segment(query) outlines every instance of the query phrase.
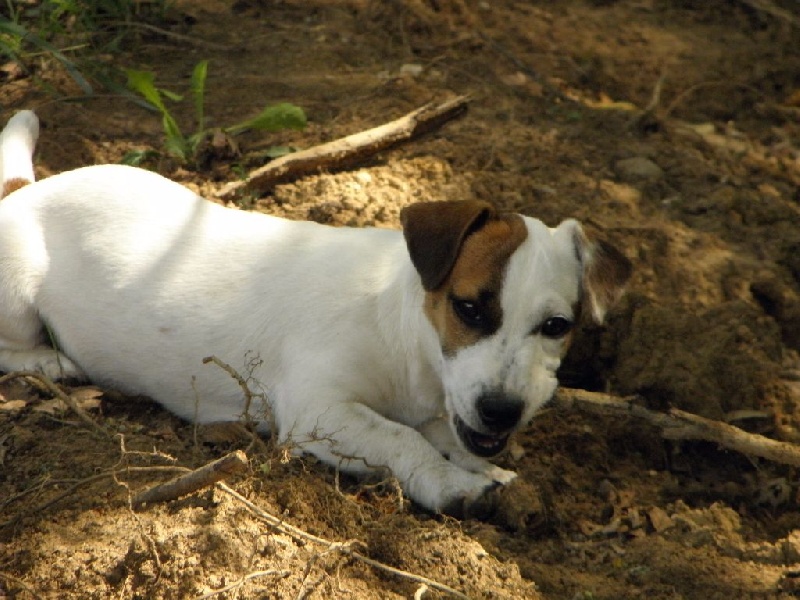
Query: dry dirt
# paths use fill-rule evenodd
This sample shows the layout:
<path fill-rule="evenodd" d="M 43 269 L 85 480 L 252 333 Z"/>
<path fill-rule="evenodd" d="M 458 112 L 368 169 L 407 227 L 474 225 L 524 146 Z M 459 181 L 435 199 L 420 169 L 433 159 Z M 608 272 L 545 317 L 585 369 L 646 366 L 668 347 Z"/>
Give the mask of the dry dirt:
<path fill-rule="evenodd" d="M 789 441 L 800 440 L 800 12 L 795 0 L 608 0 L 551 2 L 400 0 L 241 0 L 235 3 L 206 0 L 174 5 L 163 33 L 145 30 L 108 61 L 118 66 L 155 70 L 161 87 L 186 92 L 192 65 L 210 59 L 207 112 L 214 126 L 240 121 L 272 102 L 289 101 L 306 108 L 310 123 L 304 132 L 244 135 L 238 140 L 245 158 L 211 159 L 203 169 L 191 170 L 165 158 L 150 166 L 208 195 L 256 165 L 254 155 L 275 144 L 304 148 L 385 122 L 432 100 L 468 93 L 473 97 L 468 115 L 434 133 L 345 172 L 321 174 L 279 187 L 256 204 L 266 212 L 339 224 L 396 226 L 400 207 L 416 200 L 475 197 L 554 223 L 574 216 L 605 232 L 636 264 L 631 291 L 603 328 L 585 328 L 561 371 L 564 385 L 638 395 L 651 409 L 681 408 Z M 518 452 L 501 460 L 538 491 L 511 502 L 502 521 L 455 520 L 425 513 L 399 496 L 393 483 L 355 481 L 309 459 L 288 459 L 280 448 L 181 422 L 145 400 L 81 392 L 81 403 L 113 436 L 105 439 L 44 393 L 18 381 L 4 384 L 0 401 L 0 598 L 195 598 L 231 586 L 215 598 L 435 598 L 448 596 L 404 576 L 388 573 L 340 551 L 273 528 L 231 495 L 215 488 L 134 513 L 128 506 L 132 494 L 170 476 L 151 467 L 198 466 L 234 448 L 249 448 L 250 470 L 229 483 L 240 494 L 285 522 L 403 571 L 434 579 L 474 598 L 615 599 L 778 598 L 800 594 L 800 478 L 795 469 L 721 450 L 713 444 L 668 442 L 643 423 L 546 409 L 518 439 Z M 37 164 L 40 177 L 86 164 L 119 161 L 129 149 L 163 149 L 159 118 L 118 95 L 81 96 L 55 62 L 42 61 L 26 73 L 5 69 L 0 94 L 3 122 L 17 108 L 35 108 L 44 123 Z M 524 502 L 539 503 L 539 519 L 514 519 Z M 186 103 L 175 110 L 186 129 L 193 118 Z"/>

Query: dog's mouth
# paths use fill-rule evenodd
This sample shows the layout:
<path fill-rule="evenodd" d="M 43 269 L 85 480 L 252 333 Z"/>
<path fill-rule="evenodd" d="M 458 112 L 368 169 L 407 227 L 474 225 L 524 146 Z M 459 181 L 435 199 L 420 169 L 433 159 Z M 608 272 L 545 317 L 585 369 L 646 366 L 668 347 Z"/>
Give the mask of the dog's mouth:
<path fill-rule="evenodd" d="M 478 456 L 486 458 L 495 456 L 504 450 L 508 442 L 510 435 L 509 433 L 497 434 L 487 434 L 478 432 L 471 428 L 456 414 L 453 418 L 456 430 L 461 440 L 469 451 Z"/>

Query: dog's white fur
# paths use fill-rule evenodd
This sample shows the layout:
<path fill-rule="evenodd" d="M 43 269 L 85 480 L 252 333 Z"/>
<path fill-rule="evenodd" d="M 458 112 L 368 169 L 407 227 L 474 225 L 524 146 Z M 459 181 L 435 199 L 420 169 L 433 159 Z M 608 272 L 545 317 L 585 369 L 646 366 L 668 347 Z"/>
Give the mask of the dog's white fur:
<path fill-rule="evenodd" d="M 329 463 L 357 473 L 388 466 L 411 498 L 430 510 L 445 510 L 515 476 L 468 451 L 453 430 L 454 414 L 476 430 L 481 427 L 474 403 L 483 389 L 501 389 L 524 400 L 521 427 L 553 393 L 564 341 L 535 334 L 536 325 L 555 313 L 570 317 L 592 286 L 585 276 L 592 250 L 575 221 L 567 221 L 552 231 L 535 219 L 523 217 L 528 236 L 508 259 L 501 289 L 502 325 L 496 332 L 454 353 L 444 353 L 439 333 L 423 309 L 425 293 L 401 232 L 376 229 L 342 229 L 223 208 L 156 174 L 132 167 L 103 165 L 66 172 L 19 189 L 0 202 L 0 366 L 1 370 L 38 369 L 53 377 L 84 375 L 99 384 L 150 396 L 184 419 L 206 422 L 237 420 L 244 409 L 243 393 L 237 383 L 219 368 L 201 363 L 210 354 L 245 372 L 250 359 L 258 358 L 252 377 L 263 385 L 278 434 Z M 11 119 L 0 139 L 4 182 L 16 178 L 32 179 L 31 156 L 39 125 L 34 114 L 25 110 Z M 593 301 L 589 308 L 600 319 L 609 302 Z M 48 345 L 43 325 L 55 336 L 58 352 Z"/>

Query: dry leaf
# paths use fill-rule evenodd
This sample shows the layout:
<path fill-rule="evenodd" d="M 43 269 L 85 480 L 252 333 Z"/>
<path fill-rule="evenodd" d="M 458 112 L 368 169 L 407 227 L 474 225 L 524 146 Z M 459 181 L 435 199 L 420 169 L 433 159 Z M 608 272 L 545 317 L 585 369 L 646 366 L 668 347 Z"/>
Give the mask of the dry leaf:
<path fill-rule="evenodd" d="M 20 410 L 26 407 L 27 403 L 25 400 L 8 400 L 10 401 L 0 402 L 0 411 L 9 411 Z"/>
<path fill-rule="evenodd" d="M 88 405 L 84 406 L 83 402 L 95 400 L 103 396 L 104 392 L 99 388 L 91 386 L 86 386 L 71 390 L 70 395 L 82 408 L 95 408 L 98 406 L 90 401 Z"/>
<path fill-rule="evenodd" d="M 85 410 L 99 409 L 101 402 L 102 391 L 95 388 L 86 387 L 74 390 L 70 395 L 79 407 Z M 67 405 L 59 399 L 56 398 L 43 401 L 32 408 L 34 411 L 52 415 L 60 414 L 68 411 Z"/>

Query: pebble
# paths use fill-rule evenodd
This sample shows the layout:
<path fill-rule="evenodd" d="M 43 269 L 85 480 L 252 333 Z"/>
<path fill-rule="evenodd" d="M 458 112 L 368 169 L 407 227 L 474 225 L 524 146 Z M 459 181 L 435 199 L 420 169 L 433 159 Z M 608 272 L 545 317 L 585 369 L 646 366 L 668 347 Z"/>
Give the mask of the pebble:
<path fill-rule="evenodd" d="M 629 182 L 654 181 L 661 179 L 664 174 L 663 170 L 651 160 L 642 156 L 637 156 L 617 161 L 614 165 L 614 169 L 620 179 Z"/>
<path fill-rule="evenodd" d="M 417 77 L 422 74 L 423 70 L 423 66 L 420 64 L 412 63 L 408 63 L 402 65 L 400 69 L 400 75 L 408 75 L 412 77 Z"/>

